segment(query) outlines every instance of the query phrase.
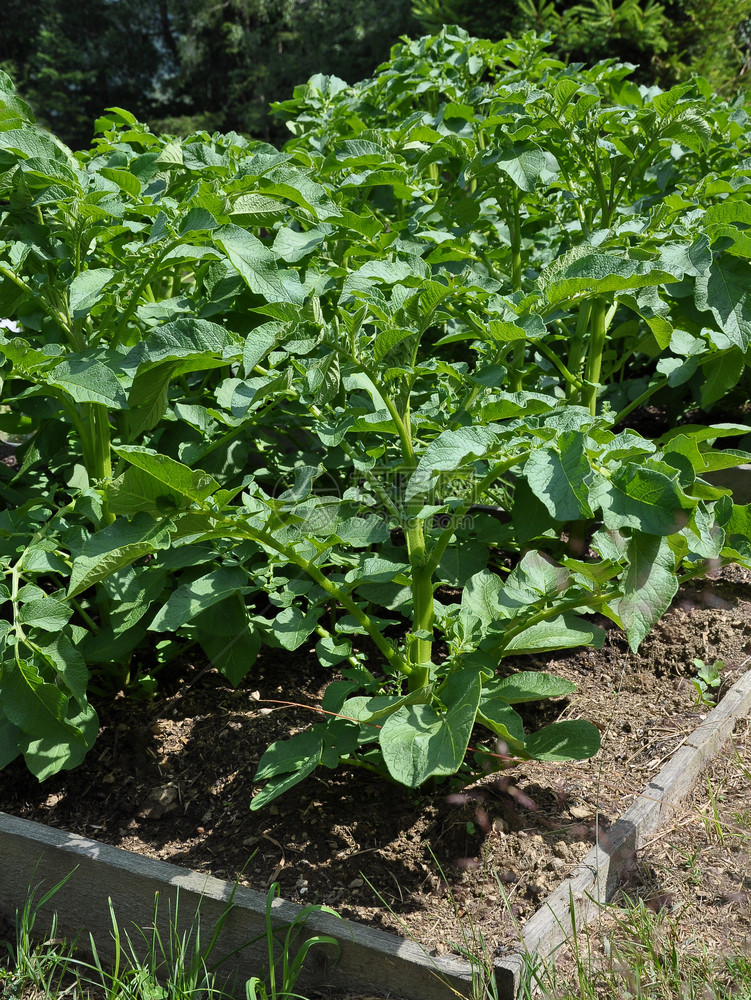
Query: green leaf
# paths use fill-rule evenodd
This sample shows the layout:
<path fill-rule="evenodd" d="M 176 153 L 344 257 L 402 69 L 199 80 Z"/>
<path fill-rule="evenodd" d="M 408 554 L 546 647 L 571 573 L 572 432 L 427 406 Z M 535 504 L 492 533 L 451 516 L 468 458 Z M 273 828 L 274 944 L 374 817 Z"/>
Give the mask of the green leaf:
<path fill-rule="evenodd" d="M 302 304 L 304 297 L 303 291 L 296 276 L 295 283 L 282 283 L 276 261 L 277 256 L 254 236 L 245 230 L 233 225 L 227 225 L 216 231 L 214 238 L 253 293 L 263 296 L 269 302 L 286 302 Z"/>
<path fill-rule="evenodd" d="M 648 534 L 669 535 L 683 528 L 688 520 L 688 514 L 684 510 L 684 500 L 675 481 L 660 471 L 628 463 L 614 471 L 610 480 L 604 480 L 592 489 L 590 497 L 593 508 L 601 506 L 605 525 L 609 529 L 631 528 Z"/>
<path fill-rule="evenodd" d="M 223 637 L 200 633 L 199 644 L 212 663 L 234 686 L 238 686 L 254 664 L 261 649 L 261 636 L 247 621 L 245 627 L 239 630 L 232 637 Z"/>
<path fill-rule="evenodd" d="M 532 491 L 546 506 L 551 514 L 559 521 L 569 521 L 593 516 L 588 501 L 588 485 L 593 479 L 592 469 L 584 448 L 584 434 L 572 431 L 559 435 L 556 443 L 534 450 L 524 466 L 524 474 Z"/>
<path fill-rule="evenodd" d="M 463 671 L 452 675 L 445 682 L 441 695 L 446 711 L 441 713 L 429 705 L 423 704 L 403 706 L 387 718 L 380 732 L 379 741 L 387 768 L 394 779 L 412 788 L 418 787 L 433 775 L 446 775 L 455 773 L 463 761 L 476 716 L 481 694 L 481 678 L 478 672 Z"/>
<path fill-rule="evenodd" d="M 561 677 L 537 671 L 519 671 L 506 678 L 494 678 L 483 685 L 483 698 L 499 698 L 511 705 L 530 702 L 569 694 L 576 690 L 575 684 Z"/>
<path fill-rule="evenodd" d="M 34 738 L 44 739 L 53 734 L 54 738 L 66 742 L 84 740 L 82 729 L 67 724 L 69 697 L 55 685 L 44 680 L 35 663 L 21 659 L 4 663 L 0 692 L 4 715 L 25 734 Z"/>
<path fill-rule="evenodd" d="M 304 615 L 296 607 L 289 607 L 280 612 L 273 621 L 272 628 L 273 634 L 282 647 L 292 652 L 299 647 L 315 629 L 321 610 L 311 611 Z"/>
<path fill-rule="evenodd" d="M 0 771 L 16 758 L 20 753 L 19 741 L 20 731 L 17 726 L 5 717 L 0 716 Z"/>
<path fill-rule="evenodd" d="M 634 653 L 653 626 L 670 606 L 678 588 L 674 555 L 667 539 L 638 533 L 629 540 L 627 550 L 628 568 L 621 581 L 624 596 L 614 602 L 614 606 L 626 629 L 630 646 Z"/>
<path fill-rule="evenodd" d="M 78 403 L 98 403 L 113 409 L 127 409 L 127 399 L 123 389 L 114 373 L 101 362 L 82 356 L 72 356 L 67 360 L 63 361 L 48 374 L 47 380 L 50 385 L 58 387 Z"/>
<path fill-rule="evenodd" d="M 22 733 L 19 740 L 19 747 L 23 754 L 28 768 L 40 782 L 62 770 L 73 769 L 81 764 L 87 752 L 95 741 L 99 727 L 98 717 L 91 705 L 87 705 L 65 719 L 70 734 L 82 733 L 81 739 L 52 733 L 36 738 Z"/>
<path fill-rule="evenodd" d="M 740 380 L 744 370 L 744 358 L 738 347 L 714 355 L 703 367 L 703 380 L 700 391 L 700 401 L 702 407 L 707 408 L 727 394 Z"/>
<path fill-rule="evenodd" d="M 51 665 L 64 685 L 71 693 L 82 710 L 87 706 L 87 690 L 89 675 L 85 660 L 69 636 L 63 631 L 58 634 L 44 639 L 37 639 L 36 643 L 41 653 Z"/>
<path fill-rule="evenodd" d="M 83 319 L 100 298 L 105 287 L 116 273 L 113 269 L 106 268 L 98 268 L 80 272 L 72 281 L 69 290 L 69 308 L 73 319 Z"/>
<path fill-rule="evenodd" d="M 283 323 L 271 322 L 254 328 L 246 337 L 243 349 L 243 365 L 245 374 L 248 378 L 255 367 L 275 345 L 285 328 Z"/>
<path fill-rule="evenodd" d="M 240 567 L 221 567 L 189 583 L 182 584 L 170 596 L 167 601 L 159 610 L 148 628 L 152 631 L 160 631 L 173 632 L 190 621 L 203 611 L 222 600 L 230 594 L 248 589 L 248 576 Z"/>
<path fill-rule="evenodd" d="M 193 470 L 169 457 L 137 446 L 122 446 L 114 449 L 118 455 L 169 489 L 195 502 L 200 502 L 204 500 L 219 488 L 219 484 L 208 474 L 199 470 Z"/>
<path fill-rule="evenodd" d="M 696 278 L 695 302 L 699 310 L 710 310 L 718 321 L 719 331 L 712 332 L 712 337 L 719 348 L 737 347 L 745 353 L 751 343 L 751 298 L 748 291 L 751 284 L 751 262 L 735 257 L 722 255 L 712 263 L 709 275 Z"/>
<path fill-rule="evenodd" d="M 91 536 L 84 544 L 80 555 L 74 560 L 69 583 L 67 598 L 75 597 L 96 583 L 135 561 L 160 549 L 168 548 L 170 543 L 170 527 L 157 522 L 144 514 L 140 514 L 131 521 L 118 520 Z"/>
<path fill-rule="evenodd" d="M 490 428 L 479 426 L 472 426 L 442 432 L 437 438 L 428 445 L 406 487 L 405 498 L 408 501 L 430 489 L 434 474 L 440 471 L 457 471 L 463 466 L 484 456 L 496 443 L 496 435 Z"/>
<path fill-rule="evenodd" d="M 253 780 L 269 782 L 251 801 L 250 808 L 255 811 L 306 778 L 318 765 L 321 761 L 323 750 L 323 740 L 318 726 L 287 739 L 272 743 L 261 757 Z"/>
<path fill-rule="evenodd" d="M 331 636 L 327 636 L 320 639 L 315 648 L 318 659 L 322 666 L 327 667 L 331 667 L 336 665 L 349 657 L 352 652 L 352 645 L 350 640 Z"/>
<path fill-rule="evenodd" d="M 628 289 L 635 289 L 680 280 L 683 274 L 672 274 L 659 265 L 610 253 L 589 252 L 586 256 L 580 256 L 561 266 L 558 262 L 544 269 L 540 276 L 539 282 L 548 300 L 552 305 L 584 293 L 590 295 L 601 294 Z"/>
<path fill-rule="evenodd" d="M 503 646 L 503 655 L 517 654 L 548 651 L 558 649 L 574 648 L 583 645 L 602 648 L 606 631 L 569 611 L 551 619 L 528 627 L 507 641 Z"/>
<path fill-rule="evenodd" d="M 141 512 L 157 517 L 173 516 L 190 504 L 185 497 L 163 485 L 160 481 L 138 468 L 133 467 L 126 470 L 124 474 L 107 485 L 106 490 L 109 509 L 112 514 L 130 517 Z"/>
<path fill-rule="evenodd" d="M 236 687 L 247 674 L 255 662 L 261 647 L 261 636 L 255 625 L 250 621 L 244 600 L 239 594 L 235 593 L 200 614 L 194 620 L 193 627 L 201 647 L 213 664 Z"/>
<path fill-rule="evenodd" d="M 42 629 L 51 632 L 55 632 L 61 629 L 66 625 L 73 613 L 73 609 L 67 604 L 50 597 L 42 599 L 29 601 L 21 606 L 18 616 L 19 623 L 28 626 Z"/>
<path fill-rule="evenodd" d="M 595 755 L 600 748 L 601 743 L 599 730 L 591 723 L 584 721 L 567 720 L 551 724 L 526 738 L 525 750 L 531 759 L 552 762 L 563 762 L 572 760 L 587 759 Z"/>
<path fill-rule="evenodd" d="M 485 691 L 478 707 L 477 722 L 484 726 L 505 742 L 510 751 L 527 756 L 524 749 L 525 737 L 522 719 L 509 703 L 503 699 L 485 696 Z"/>

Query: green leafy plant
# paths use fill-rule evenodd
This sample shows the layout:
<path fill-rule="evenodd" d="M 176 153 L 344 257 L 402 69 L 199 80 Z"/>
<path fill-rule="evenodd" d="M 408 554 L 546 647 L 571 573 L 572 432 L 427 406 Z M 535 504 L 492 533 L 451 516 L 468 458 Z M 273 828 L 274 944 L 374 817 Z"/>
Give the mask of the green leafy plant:
<path fill-rule="evenodd" d="M 339 919 L 337 912 L 326 905 L 314 904 L 305 906 L 292 924 L 283 929 L 284 939 L 279 941 L 272 919 L 272 901 L 280 895 L 279 883 L 273 883 L 267 895 L 266 910 L 266 939 L 268 947 L 268 969 L 264 978 L 254 977 L 246 983 L 245 992 L 247 1000 L 283 1000 L 300 996 L 293 992 L 304 962 L 310 950 L 317 945 L 326 945 L 338 949 L 338 941 L 329 935 L 320 934 L 305 938 L 302 943 L 298 943 L 299 936 L 304 930 L 306 920 L 314 913 L 326 913 Z"/>
<path fill-rule="evenodd" d="M 236 136 L 157 137 L 121 109 L 106 113 L 91 151 L 73 154 L 40 128 L 4 80 L 0 124 L 0 311 L 21 328 L 0 332 L 3 385 L 1 429 L 19 441 L 17 471 L 1 467 L 8 507 L 0 515 L 0 564 L 5 579 L 0 714 L 0 765 L 20 754 L 40 778 L 81 761 L 97 730 L 87 692 L 148 691 L 174 652 L 195 643 L 234 684 L 243 680 L 263 644 L 294 651 L 311 642 L 331 678 L 321 706 L 324 721 L 271 746 L 258 764 L 256 809 L 322 767 L 361 766 L 414 788 L 431 779 L 468 781 L 511 760 L 559 761 L 592 755 L 600 745 L 596 727 L 571 717 L 529 733 L 514 706 L 572 693 L 572 684 L 542 672 L 507 670 L 506 658 L 603 642 L 597 613 L 625 630 L 634 651 L 674 598 L 680 582 L 724 561 L 750 562 L 748 511 L 704 476 L 749 459 L 745 451 L 715 446 L 750 432 L 743 423 L 685 424 L 649 440 L 624 423 L 647 401 L 682 409 L 720 400 L 741 378 L 749 338 L 745 193 L 751 172 L 738 154 L 749 134 L 744 110 L 716 100 L 700 82 L 664 92 L 631 84 L 627 68 L 607 61 L 588 70 L 563 67 L 534 35 L 493 46 L 449 30 L 399 47 L 377 78 L 353 87 L 317 76 L 278 109 L 294 135 L 283 151 Z"/>
<path fill-rule="evenodd" d="M 691 677 L 691 682 L 697 693 L 697 704 L 711 707 L 716 704 L 716 691 L 722 686 L 722 679 L 719 672 L 724 669 L 725 663 L 721 660 L 716 660 L 709 664 L 699 658 L 694 658 L 692 662 L 697 672 L 696 677 Z"/>

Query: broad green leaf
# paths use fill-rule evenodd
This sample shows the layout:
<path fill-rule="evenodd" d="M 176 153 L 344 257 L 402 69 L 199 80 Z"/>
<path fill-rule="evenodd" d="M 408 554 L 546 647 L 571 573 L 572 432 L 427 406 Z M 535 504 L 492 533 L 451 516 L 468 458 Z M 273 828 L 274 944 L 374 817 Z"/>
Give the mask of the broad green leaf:
<path fill-rule="evenodd" d="M 712 336 L 720 349 L 735 346 L 745 353 L 751 343 L 751 299 L 748 293 L 751 282 L 751 261 L 721 254 L 712 264 L 709 275 L 696 278 L 695 300 L 698 310 L 711 310 L 719 324 L 719 332 L 713 332 Z"/>
<path fill-rule="evenodd" d="M 284 165 L 274 168 L 259 178 L 259 185 L 263 193 L 280 195 L 311 211 L 317 219 L 323 221 L 340 218 L 341 212 L 331 198 L 328 190 L 322 185 L 313 180 L 309 175 L 298 169 Z"/>
<path fill-rule="evenodd" d="M 281 259 L 288 263 L 296 263 L 314 251 L 323 241 L 332 229 L 332 227 L 318 227 L 305 231 L 298 231 L 287 227 L 278 230 L 273 245 L 273 252 Z"/>
<path fill-rule="evenodd" d="M 350 640 L 331 636 L 327 636 L 320 639 L 315 648 L 320 663 L 325 667 L 332 667 L 346 659 L 352 654 L 352 645 Z"/>
<path fill-rule="evenodd" d="M 233 337 L 224 327 L 210 321 L 192 318 L 180 318 L 157 328 L 132 349 L 124 360 L 123 367 L 133 369 L 145 363 L 155 364 L 160 362 L 214 356 L 221 358 L 234 348 L 239 355 L 240 348 Z M 186 368 L 181 370 L 189 371 L 194 369 Z"/>
<path fill-rule="evenodd" d="M 69 636 L 61 630 L 59 633 L 44 640 L 37 639 L 36 642 L 42 654 L 52 666 L 62 682 L 69 690 L 82 710 L 87 706 L 87 690 L 89 675 L 85 660 Z"/>
<path fill-rule="evenodd" d="M 509 750 L 526 756 L 524 749 L 525 736 L 522 719 L 509 703 L 503 699 L 486 696 L 484 691 L 477 711 L 477 722 L 484 726 L 505 742 Z"/>
<path fill-rule="evenodd" d="M 64 741 L 83 741 L 82 730 L 67 724 L 69 698 L 55 685 L 44 680 L 36 664 L 26 660 L 12 660 L 4 664 L 0 693 L 4 715 L 25 734 L 34 738 L 44 739 L 52 733 Z"/>
<path fill-rule="evenodd" d="M 224 251 L 232 264 L 247 284 L 251 291 L 262 296 L 269 302 L 288 302 L 301 304 L 304 296 L 302 288 L 299 284 L 299 279 L 295 278 L 297 285 L 285 283 L 281 280 L 274 253 L 249 232 L 234 225 L 227 225 L 216 231 L 213 236 L 217 243 Z"/>
<path fill-rule="evenodd" d="M 261 648 L 261 637 L 251 624 L 246 622 L 245 627 L 241 628 L 229 637 L 212 635 L 204 632 L 199 633 L 199 642 L 204 652 L 214 665 L 234 686 L 238 686 L 253 666 Z"/>
<path fill-rule="evenodd" d="M 304 615 L 296 607 L 289 607 L 280 612 L 273 621 L 272 626 L 273 635 L 284 648 L 292 652 L 303 643 L 314 630 L 321 612 L 319 608 L 318 613 L 311 611 Z"/>
<path fill-rule="evenodd" d="M 21 606 L 18 616 L 19 623 L 25 625 L 42 629 L 51 632 L 59 631 L 66 625 L 73 613 L 73 609 L 67 604 L 49 597 L 39 600 L 33 600 Z"/>
<path fill-rule="evenodd" d="M 494 678 L 483 685 L 483 701 L 487 698 L 499 698 L 511 705 L 525 703 L 569 694 L 576 690 L 576 684 L 557 676 L 537 671 L 519 671 L 506 678 Z"/>
<path fill-rule="evenodd" d="M 208 474 L 199 470 L 193 470 L 167 456 L 135 446 L 122 446 L 114 449 L 118 455 L 169 489 L 195 502 L 203 501 L 212 493 L 219 488 L 219 484 Z"/>
<path fill-rule="evenodd" d="M 97 268 L 80 272 L 72 281 L 69 290 L 69 306 L 71 314 L 74 319 L 80 319 L 85 317 L 100 298 L 105 287 L 116 273 L 113 269 L 105 268 Z"/>
<path fill-rule="evenodd" d="M 19 755 L 21 751 L 19 745 L 20 729 L 8 719 L 0 715 L 0 771 L 5 767 Z"/>
<path fill-rule="evenodd" d="M 470 577 L 462 592 L 461 603 L 462 612 L 478 619 L 486 626 L 508 615 L 508 611 L 501 610 L 500 596 L 504 588 L 503 580 L 496 574 L 488 570 L 484 570 Z"/>
<path fill-rule="evenodd" d="M 404 706 L 388 717 L 380 731 L 379 742 L 387 768 L 394 779 L 412 788 L 417 787 L 434 775 L 455 773 L 463 761 L 476 716 L 481 694 L 481 678 L 479 673 L 465 671 L 450 676 L 444 686 L 441 697 L 448 710 L 439 712 L 431 706 L 424 704 Z"/>
<path fill-rule="evenodd" d="M 737 347 L 715 354 L 703 367 L 703 379 L 700 391 L 701 406 L 708 408 L 715 402 L 723 397 L 739 382 L 745 368 L 743 355 Z"/>
<path fill-rule="evenodd" d="M 67 598 L 75 597 L 93 585 L 133 562 L 160 549 L 168 548 L 170 543 L 170 528 L 162 522 L 157 522 L 144 514 L 140 514 L 131 521 L 119 519 L 94 534 L 85 542 L 80 555 L 74 560 L 69 583 Z"/>
<path fill-rule="evenodd" d="M 289 215 L 289 209 L 281 200 L 262 195 L 254 192 L 240 195 L 233 204 L 229 215 L 233 220 L 241 225 L 253 226 L 258 225 L 271 227 L 275 222 Z"/>
<path fill-rule="evenodd" d="M 482 457 L 496 445 L 496 435 L 489 427 L 473 426 L 444 431 L 428 445 L 408 483 L 405 493 L 405 499 L 409 500 L 429 490 L 432 484 L 434 473 L 442 471 L 456 471 L 468 463 Z"/>
<path fill-rule="evenodd" d="M 46 378 L 49 384 L 60 388 L 77 403 L 99 403 L 111 409 L 127 409 L 127 399 L 124 391 L 113 371 L 100 362 L 83 356 L 72 356 L 52 369 Z"/>
<path fill-rule="evenodd" d="M 149 631 L 160 631 L 173 632 L 193 619 L 201 612 L 222 600 L 230 594 L 242 591 L 248 588 L 248 576 L 240 567 L 220 567 L 215 570 L 177 588 L 159 610 L 149 626 Z"/>
<path fill-rule="evenodd" d="M 53 733 L 36 738 L 27 734 L 20 734 L 19 747 L 23 754 L 28 769 L 38 780 L 42 781 L 64 769 L 68 770 L 79 766 L 95 741 L 99 727 L 97 714 L 89 704 L 66 718 L 68 733 Z M 81 738 L 71 738 L 71 734 L 82 733 Z"/>
<path fill-rule="evenodd" d="M 157 479 L 139 468 L 132 467 L 127 469 L 123 475 L 118 477 L 106 486 L 106 493 L 110 512 L 117 515 L 121 514 L 130 517 L 140 512 L 148 513 L 155 518 L 171 517 L 189 505 L 189 500 L 178 492 L 172 490 Z"/>
<path fill-rule="evenodd" d="M 593 756 L 599 751 L 601 743 L 599 731 L 594 725 L 585 721 L 568 720 L 554 723 L 526 738 L 525 750 L 530 757 L 535 760 L 554 762 L 563 762 L 572 760 L 587 759 Z"/>
<path fill-rule="evenodd" d="M 319 756 L 317 760 L 311 757 L 302 762 L 297 770 L 293 772 L 286 772 L 268 780 L 265 786 L 252 797 L 250 804 L 250 811 L 257 811 L 302 781 L 311 774 L 320 763 L 320 738 L 319 740 Z"/>
<path fill-rule="evenodd" d="M 689 516 L 684 509 L 684 501 L 675 481 L 660 471 L 628 463 L 614 470 L 610 480 L 603 480 L 594 487 L 590 494 L 592 508 L 601 507 L 605 526 L 613 530 L 629 528 L 652 535 L 669 535 L 685 526 Z"/>
<path fill-rule="evenodd" d="M 573 260 L 563 268 L 546 268 L 540 275 L 539 282 L 551 306 L 582 293 L 590 295 L 644 287 L 679 280 L 682 274 L 675 275 L 647 261 L 632 259 L 611 253 L 591 253 Z"/>
<path fill-rule="evenodd" d="M 666 538 L 636 533 L 630 538 L 627 550 L 628 568 L 621 581 L 624 596 L 614 602 L 614 606 L 626 629 L 630 647 L 635 652 L 652 627 L 668 609 L 678 589 L 678 581 L 676 575 L 675 557 Z"/>
<path fill-rule="evenodd" d="M 284 329 L 284 325 L 280 323 L 270 322 L 257 327 L 250 332 L 245 339 L 243 350 L 243 364 L 246 377 L 250 376 L 253 370 L 276 344 Z"/>
<path fill-rule="evenodd" d="M 128 170 L 116 168 L 102 167 L 99 172 L 103 177 L 114 182 L 122 190 L 136 199 L 140 195 L 142 187 L 141 183 L 136 175 Z"/>
<path fill-rule="evenodd" d="M 567 432 L 559 436 L 555 444 L 534 450 L 524 466 L 524 473 L 531 489 L 546 506 L 551 514 L 559 521 L 569 521 L 593 516 L 588 501 L 588 484 L 593 478 L 591 466 L 584 450 L 584 436 L 578 432 Z"/>
<path fill-rule="evenodd" d="M 605 637 L 604 630 L 571 612 L 566 613 L 528 627 L 503 644 L 503 655 L 548 651 L 558 649 L 574 648 L 583 645 L 601 648 Z"/>

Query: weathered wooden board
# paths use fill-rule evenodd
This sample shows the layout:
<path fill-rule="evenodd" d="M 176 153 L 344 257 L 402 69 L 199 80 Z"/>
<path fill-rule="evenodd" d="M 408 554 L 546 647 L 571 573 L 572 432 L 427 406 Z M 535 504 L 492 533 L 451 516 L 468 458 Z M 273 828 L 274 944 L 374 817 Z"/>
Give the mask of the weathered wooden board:
<path fill-rule="evenodd" d="M 638 851 L 670 818 L 682 800 L 688 795 L 702 771 L 732 734 L 736 721 L 751 712 L 751 670 L 743 675 L 650 783 L 636 800 L 588 853 L 571 877 L 558 886 L 526 924 L 521 947 L 529 956 L 549 957 L 572 934 L 572 905 L 577 928 L 583 927 L 615 893 L 626 865 L 631 863 Z M 503 997 L 512 997 L 517 988 L 523 963 L 519 954 L 498 961 L 496 977 L 506 985 Z"/>
<path fill-rule="evenodd" d="M 89 932 L 95 932 L 97 948 L 103 960 L 111 957 L 109 898 L 120 926 L 137 944 L 139 937 L 133 926 L 148 927 L 153 923 L 155 893 L 159 893 L 159 927 L 163 940 L 176 913 L 178 931 L 189 931 L 200 905 L 201 940 L 208 943 L 215 925 L 225 911 L 233 891 L 233 884 L 54 829 L 0 813 L 0 912 L 10 920 L 24 905 L 31 887 L 41 886 L 36 897 L 73 873 L 45 908 L 48 922 L 54 909 L 58 918 L 58 933 L 85 943 Z M 306 924 L 302 935 L 328 934 L 338 940 L 340 952 L 326 946 L 313 949 L 299 983 L 300 989 L 328 986 L 353 989 L 378 989 L 406 1000 L 439 1000 L 472 995 L 469 963 L 447 956 L 432 959 L 420 946 L 393 935 L 325 914 L 313 914 Z M 265 934 L 266 896 L 241 886 L 235 892 L 230 912 L 212 958 L 233 955 L 226 974 L 235 982 L 234 995 L 244 997 L 245 980 L 261 974 L 267 961 Z M 277 927 L 292 923 L 302 910 L 296 904 L 276 899 L 271 910 Z"/>
<path fill-rule="evenodd" d="M 108 955 L 111 898 L 120 926 L 132 933 L 133 925 L 147 927 L 152 923 L 155 893 L 159 892 L 159 929 L 166 936 L 171 919 L 182 933 L 190 928 L 200 907 L 202 940 L 207 941 L 230 901 L 234 885 L 0 812 L 0 912 L 9 919 L 23 907 L 31 888 L 42 887 L 36 896 L 71 875 L 45 909 L 48 921 L 54 909 L 58 918 L 58 932 L 74 938 L 80 931 L 84 944 L 89 931 L 97 932 L 97 947 L 104 960 Z M 612 828 L 588 854 L 572 875 L 554 891 L 525 927 L 520 951 L 497 961 L 495 968 L 499 1000 L 512 1000 L 517 991 L 524 962 L 522 953 L 546 958 L 571 934 L 571 900 L 577 927 L 583 926 L 614 893 L 624 866 L 672 813 L 688 793 L 704 767 L 732 733 L 736 719 L 751 712 L 751 671 L 741 678 Z M 343 989 L 371 991 L 408 1000 L 447 1000 L 455 996 L 472 997 L 472 972 L 467 962 L 448 956 L 433 958 L 417 945 L 393 935 L 323 914 L 310 916 L 303 935 L 328 934 L 339 942 L 339 954 L 327 947 L 313 949 L 299 984 L 301 990 L 331 986 Z M 263 970 L 266 959 L 265 926 L 266 899 L 262 894 L 242 887 L 236 889 L 231 909 L 213 956 L 232 955 L 227 975 L 236 984 L 235 995 L 244 996 L 244 981 Z M 301 907 L 278 899 L 272 909 L 275 926 L 293 923 Z"/>

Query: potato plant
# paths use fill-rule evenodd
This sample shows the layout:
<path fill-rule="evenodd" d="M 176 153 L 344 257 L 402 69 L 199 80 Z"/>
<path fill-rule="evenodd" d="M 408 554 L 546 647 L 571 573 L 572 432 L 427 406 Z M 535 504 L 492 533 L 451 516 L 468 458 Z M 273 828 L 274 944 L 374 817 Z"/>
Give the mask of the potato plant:
<path fill-rule="evenodd" d="M 681 581 L 733 560 L 750 565 L 748 510 L 703 477 L 751 457 L 714 443 L 751 432 L 743 424 L 683 425 L 652 441 L 622 423 L 634 408 L 669 391 L 688 392 L 709 406 L 733 386 L 743 370 L 749 330 L 743 108 L 716 100 L 700 82 L 665 93 L 632 86 L 627 67 L 566 68 L 547 58 L 538 38 L 491 46 L 448 31 L 402 45 L 375 79 L 351 88 L 334 79 L 314 78 L 283 108 L 295 135 L 283 151 L 236 135 L 157 137 L 121 108 L 106 113 L 90 151 L 72 153 L 37 125 L 6 79 L 0 79 L 0 312 L 20 328 L 0 330 L 2 433 L 17 443 L 18 469 L 2 467 L 0 767 L 20 754 L 38 778 L 79 763 L 96 737 L 97 719 L 87 694 L 152 691 L 160 665 L 194 643 L 233 683 L 243 680 L 264 644 L 293 651 L 310 642 L 332 677 L 322 704 L 324 722 L 270 747 L 259 763 L 253 809 L 280 795 L 320 766 L 358 765 L 411 786 L 457 774 L 462 782 L 498 765 L 497 743 L 514 759 L 566 760 L 596 753 L 600 735 L 589 722 L 567 720 L 527 734 L 513 705 L 569 692 L 572 686 L 543 672 L 503 670 L 504 657 L 603 642 L 595 612 L 623 627 L 634 650 L 670 604 Z"/>

